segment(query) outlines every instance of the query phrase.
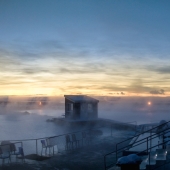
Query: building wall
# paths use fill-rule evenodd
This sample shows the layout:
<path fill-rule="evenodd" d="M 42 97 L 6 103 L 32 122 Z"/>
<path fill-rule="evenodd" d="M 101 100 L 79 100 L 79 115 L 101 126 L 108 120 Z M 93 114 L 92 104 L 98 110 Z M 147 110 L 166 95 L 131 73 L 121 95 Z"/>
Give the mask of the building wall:
<path fill-rule="evenodd" d="M 74 103 L 71 101 L 65 98 L 65 118 L 72 118 L 74 114 Z M 71 104 L 73 109 L 71 110 L 70 111 L 71 107 Z"/>
<path fill-rule="evenodd" d="M 98 118 L 98 109 L 97 108 L 98 104 L 96 103 L 81 103 L 80 111 L 81 113 L 80 114 L 80 118 L 83 119 L 93 119 Z"/>
<path fill-rule="evenodd" d="M 87 107 L 87 103 L 81 103 L 80 106 L 80 119 L 87 119 L 88 117 Z"/>
<path fill-rule="evenodd" d="M 93 103 L 93 107 L 94 109 L 93 114 L 93 118 L 98 118 L 98 103 Z"/>
<path fill-rule="evenodd" d="M 75 119 L 80 119 L 80 103 L 74 103 L 71 101 L 65 98 L 65 116 L 66 118 Z"/>
<path fill-rule="evenodd" d="M 94 119 L 98 118 L 98 103 L 83 102 L 81 103 L 75 103 L 71 101 L 66 98 L 65 99 L 65 118 L 77 120 L 78 119 L 86 120 L 90 119 Z"/>
<path fill-rule="evenodd" d="M 74 107 L 73 105 L 74 109 L 74 112 L 73 119 L 80 119 L 80 103 L 74 103 Z"/>

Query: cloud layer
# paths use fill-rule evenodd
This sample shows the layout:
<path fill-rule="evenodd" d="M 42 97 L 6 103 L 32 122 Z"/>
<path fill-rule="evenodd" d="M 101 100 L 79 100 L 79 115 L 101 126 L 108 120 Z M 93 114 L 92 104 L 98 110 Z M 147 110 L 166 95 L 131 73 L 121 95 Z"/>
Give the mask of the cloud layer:
<path fill-rule="evenodd" d="M 166 91 L 166 95 L 169 95 L 170 87 L 169 72 L 170 74 L 169 59 L 170 50 L 169 46 L 170 42 L 169 31 L 170 21 L 168 16 L 170 16 L 169 2 L 162 3 L 158 2 L 153 6 L 151 2 L 155 3 L 154 1 L 146 2 L 138 2 L 130 3 L 122 1 L 108 1 L 104 3 L 99 0 L 98 4 L 94 1 L 67 1 L 67 4 L 63 1 L 50 1 L 42 0 L 42 3 L 30 1 L 26 2 L 20 1 L 7 3 L 6 0 L 2 2 L 0 8 L 1 13 L 0 18 L 1 27 L 0 28 L 1 35 L 0 44 L 0 95 L 19 94 L 42 94 L 46 93 L 50 95 L 54 94 L 75 93 L 97 94 L 104 95 L 161 95 L 165 92 L 158 89 L 162 89 Z"/>

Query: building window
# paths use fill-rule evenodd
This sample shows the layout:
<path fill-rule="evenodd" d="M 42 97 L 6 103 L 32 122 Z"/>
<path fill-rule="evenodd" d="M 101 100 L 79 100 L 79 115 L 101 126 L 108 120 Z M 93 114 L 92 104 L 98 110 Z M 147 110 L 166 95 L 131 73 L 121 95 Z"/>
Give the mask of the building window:
<path fill-rule="evenodd" d="M 93 105 L 92 104 L 88 104 L 88 111 L 91 112 L 93 111 Z"/>
<path fill-rule="evenodd" d="M 67 111 L 73 111 L 73 103 L 68 103 L 67 106 Z"/>
<path fill-rule="evenodd" d="M 85 104 L 81 104 L 81 110 L 84 111 L 85 109 Z"/>

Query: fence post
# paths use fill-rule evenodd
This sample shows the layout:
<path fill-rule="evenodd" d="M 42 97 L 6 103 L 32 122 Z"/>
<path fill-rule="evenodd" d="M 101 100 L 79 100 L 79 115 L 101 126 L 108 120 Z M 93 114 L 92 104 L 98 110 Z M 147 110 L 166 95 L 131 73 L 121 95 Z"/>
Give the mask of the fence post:
<path fill-rule="evenodd" d="M 116 145 L 116 162 L 117 160 L 117 143 Z"/>
<path fill-rule="evenodd" d="M 149 154 L 149 170 L 150 170 L 151 166 L 150 168 L 150 152 Z"/>
<path fill-rule="evenodd" d="M 147 155 L 148 153 L 148 136 L 147 138 Z"/>
<path fill-rule="evenodd" d="M 38 155 L 38 151 L 37 142 L 37 138 L 36 140 L 36 155 Z"/>
<path fill-rule="evenodd" d="M 147 152 L 148 156 L 149 156 L 149 170 L 150 170 L 151 166 L 150 168 L 150 154 L 151 150 L 150 149 L 149 155 L 148 153 L 148 138 L 150 137 L 147 137 Z M 150 140 L 151 140 L 151 139 L 150 138 Z"/>
<path fill-rule="evenodd" d="M 104 156 L 104 164 L 105 170 L 107 170 L 106 161 L 106 156 Z"/>
<path fill-rule="evenodd" d="M 151 130 L 150 133 L 150 153 L 152 149 L 151 148 Z"/>

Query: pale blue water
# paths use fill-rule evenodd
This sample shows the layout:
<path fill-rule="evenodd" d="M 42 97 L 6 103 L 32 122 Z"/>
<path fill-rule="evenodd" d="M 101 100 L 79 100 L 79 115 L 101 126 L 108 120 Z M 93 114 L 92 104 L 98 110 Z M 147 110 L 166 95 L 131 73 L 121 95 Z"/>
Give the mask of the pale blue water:
<path fill-rule="evenodd" d="M 55 111 L 57 110 L 44 109 L 24 110 L 15 110 L 15 111 L 10 108 L 7 108 L 2 112 L 6 114 L 1 114 L 0 117 L 0 141 L 3 140 L 12 140 L 29 139 L 33 139 L 40 138 L 62 134 L 65 132 L 65 129 L 60 126 L 58 126 L 55 124 L 50 122 L 46 122 L 47 119 L 50 119 L 54 117 L 58 117 L 61 116 L 61 110 Z M 30 113 L 31 114 L 22 114 L 26 111 Z"/>
<path fill-rule="evenodd" d="M 68 129 L 51 122 L 46 122 L 46 120 L 52 118 L 61 117 L 64 113 L 64 103 L 63 101 L 60 103 L 50 103 L 44 106 L 30 109 L 27 105 L 22 104 L 18 106 L 18 103 L 11 103 L 7 106 L 0 105 L 0 141 L 5 140 L 22 140 L 24 148 L 24 152 L 27 154 L 36 153 L 36 140 L 24 141 L 24 139 L 34 139 L 55 136 L 73 131 L 79 130 Z M 113 101 L 112 100 L 106 101 L 100 101 L 98 108 L 98 117 L 103 118 L 110 119 L 122 122 L 136 122 L 139 126 L 139 124 L 150 123 L 157 123 L 161 120 L 170 120 L 170 100 L 168 99 L 165 101 L 153 101 L 152 106 L 147 106 L 147 99 L 142 99 L 137 102 L 136 101 L 123 100 Z M 39 140 L 37 141 L 38 147 L 38 152 L 40 155 L 41 149 L 41 141 Z M 22 114 L 26 111 L 31 114 Z"/>
<path fill-rule="evenodd" d="M 42 137 L 58 135 L 56 134 L 62 134 L 64 131 L 65 130 L 58 126 L 53 123 L 46 122 L 46 119 L 49 117 L 30 114 L 32 115 L 0 115 L 0 141 L 3 140 L 11 140 L 30 139 L 34 139 Z"/>
<path fill-rule="evenodd" d="M 156 123 L 161 121 L 159 120 L 170 120 L 170 113 L 166 111 L 128 111 L 128 109 L 125 113 L 125 111 L 117 111 L 113 112 L 105 111 L 105 113 L 103 116 L 102 114 L 100 115 L 104 118 L 111 119 L 127 123 L 129 122 L 133 122 L 135 121 L 139 126 L 139 124 L 152 123 Z"/>
<path fill-rule="evenodd" d="M 111 119 L 123 122 L 131 122 L 136 121 L 138 125 L 139 124 L 152 123 L 158 122 L 161 120 L 170 120 L 170 99 L 168 98 L 153 98 L 149 100 L 150 99 L 144 98 L 140 98 L 138 99 L 134 99 L 130 101 L 127 99 L 123 99 L 116 101 L 112 102 L 112 101 L 103 102 L 99 102 L 102 104 L 99 104 L 99 117 L 108 118 L 106 119 Z M 146 104 L 148 103 L 146 102 L 151 101 L 151 105 Z"/>
<path fill-rule="evenodd" d="M 31 113 L 27 115 L 23 115 L 23 110 L 17 111 L 15 111 L 15 115 L 11 109 L 10 111 L 6 111 L 4 115 L 0 115 L 0 141 L 7 140 L 22 140 L 23 146 L 24 148 L 24 152 L 26 155 L 29 154 L 36 153 L 36 140 L 33 140 L 23 141 L 25 139 L 31 139 L 44 138 L 52 136 L 56 136 L 58 135 L 67 133 L 71 131 L 78 131 L 78 129 L 76 130 L 68 129 L 51 122 L 46 122 L 47 119 L 55 117 L 59 117 L 63 114 L 63 110 L 59 109 L 36 109 L 32 110 L 26 110 L 30 112 Z M 163 119 L 168 121 L 169 117 L 169 113 L 165 110 L 166 111 L 159 111 L 161 110 L 156 111 L 140 110 L 141 111 L 127 110 L 119 109 L 111 110 L 105 108 L 107 107 L 100 108 L 98 117 L 103 118 L 110 119 L 119 121 L 124 122 L 132 122 L 136 120 L 137 124 L 145 123 L 158 122 Z M 41 141 L 39 140 L 37 141 L 38 147 L 38 154 L 41 154 Z"/>
<path fill-rule="evenodd" d="M 64 133 L 68 131 L 62 127 L 50 122 L 46 122 L 47 119 L 55 117 L 61 117 L 64 112 L 64 103 L 63 106 L 55 109 L 48 107 L 40 108 L 42 109 L 24 110 L 25 109 L 14 111 L 11 107 L 8 111 L 7 109 L 3 110 L 1 107 L 1 113 L 5 113 L 0 115 L 0 140 L 4 140 L 13 139 L 13 140 L 37 138 L 58 135 Z M 104 118 L 124 122 L 132 122 L 136 121 L 138 124 L 158 122 L 161 120 L 170 120 L 170 110 L 169 106 L 148 108 L 140 107 L 132 107 L 128 105 L 122 105 L 120 104 L 114 105 L 110 103 L 99 104 L 98 114 L 100 118 Z M 25 115 L 21 114 L 25 111 L 31 112 L 29 115 Z"/>

